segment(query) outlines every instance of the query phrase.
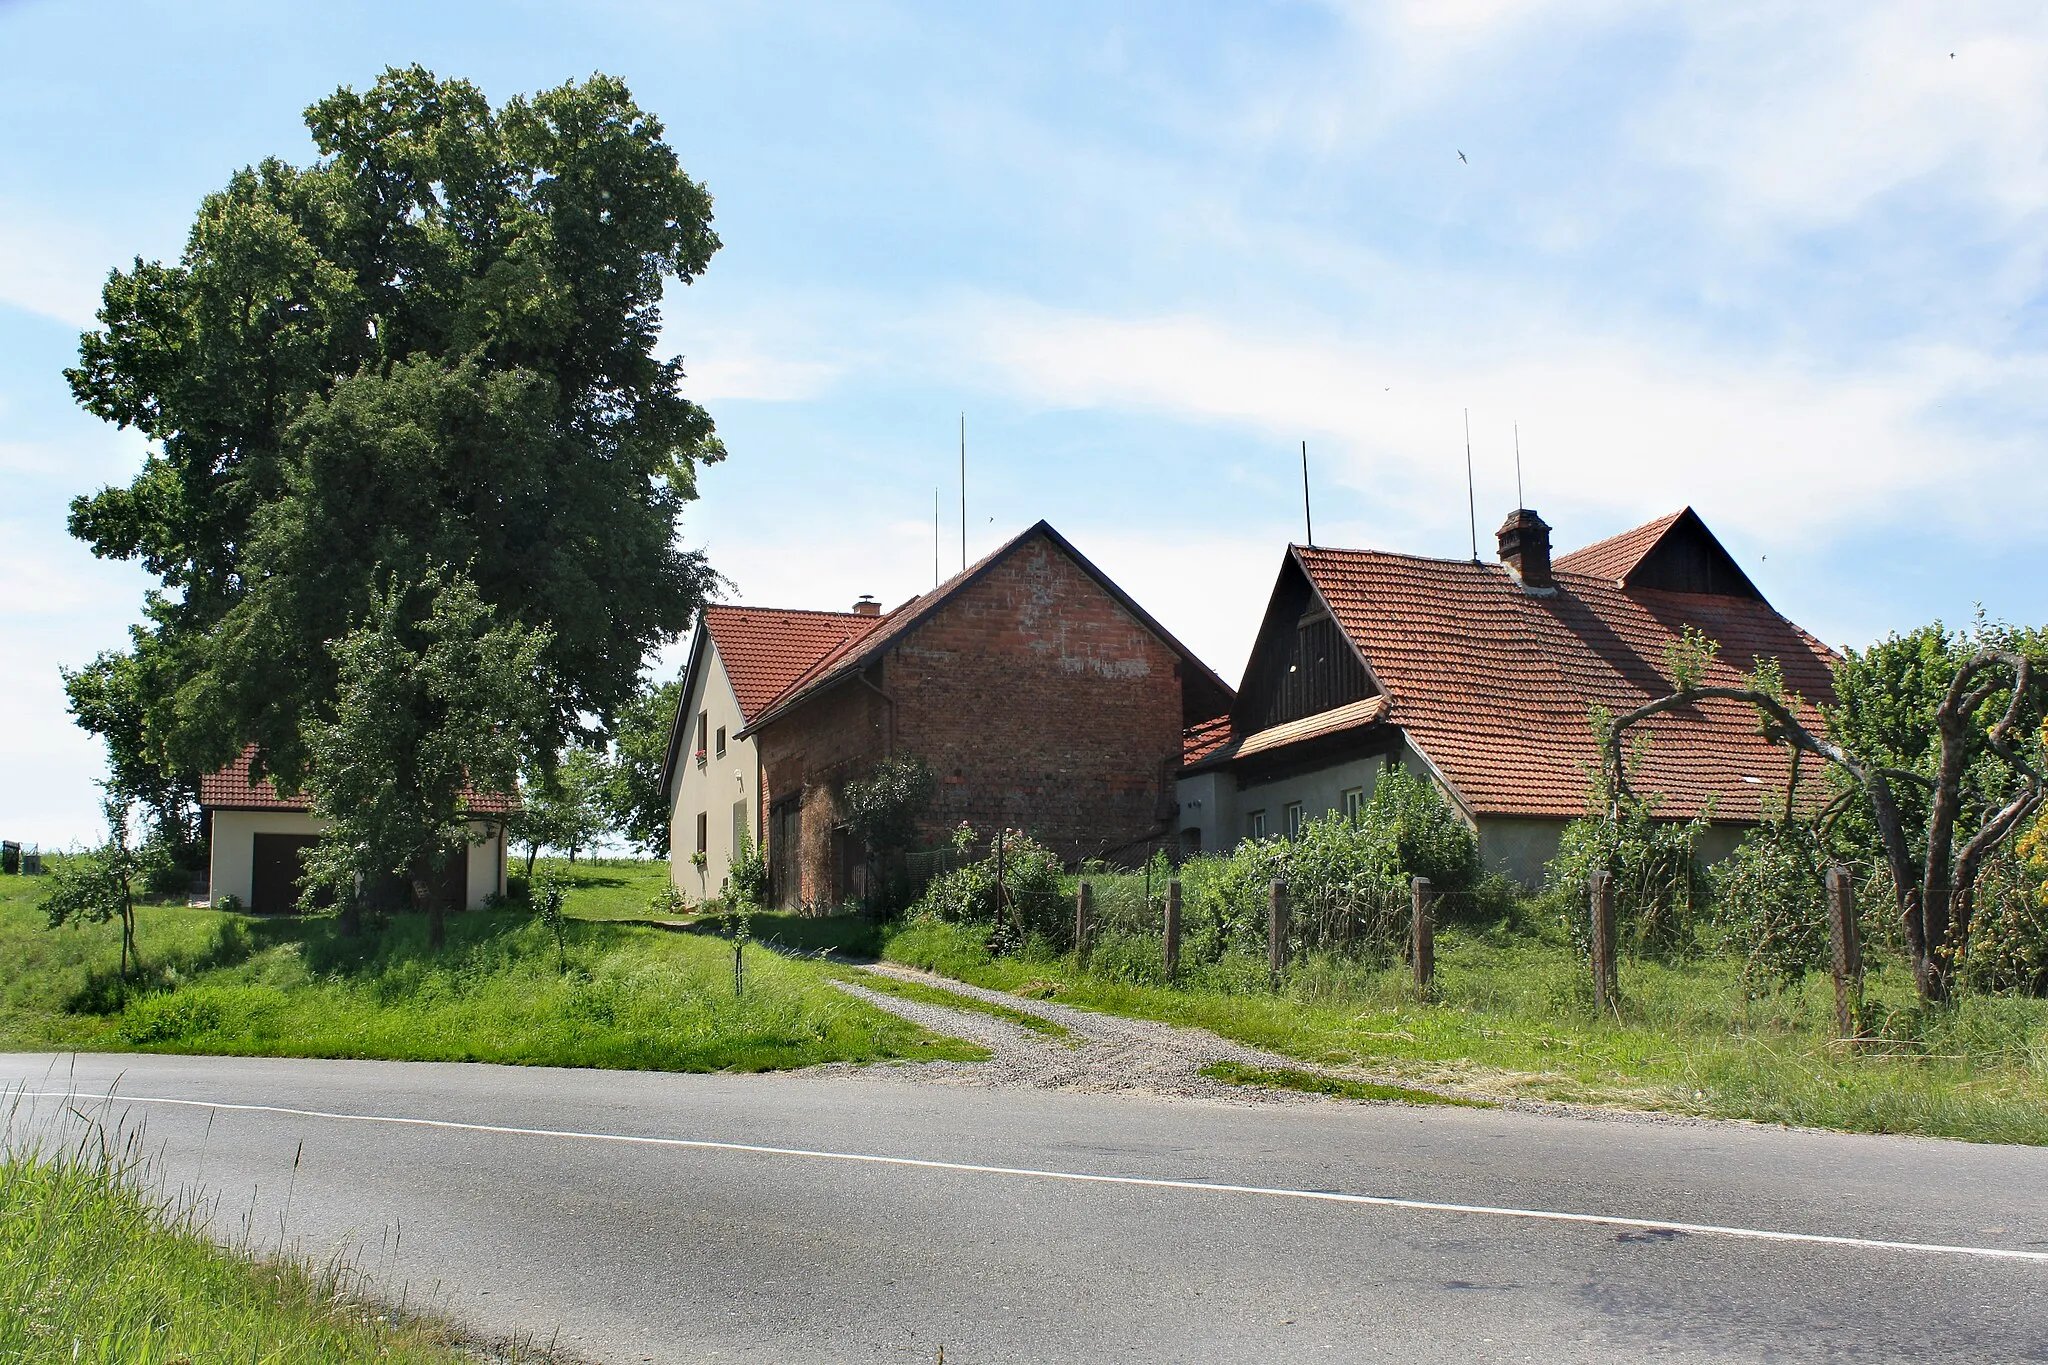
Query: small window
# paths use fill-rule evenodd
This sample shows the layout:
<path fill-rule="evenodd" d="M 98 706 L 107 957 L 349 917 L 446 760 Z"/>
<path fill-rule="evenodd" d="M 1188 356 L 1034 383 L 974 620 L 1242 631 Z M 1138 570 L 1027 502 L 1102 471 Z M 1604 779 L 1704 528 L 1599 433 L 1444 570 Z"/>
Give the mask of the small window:
<path fill-rule="evenodd" d="M 726 755 L 727 745 L 727 734 L 726 727 L 717 727 L 715 738 L 715 756 L 722 758 Z"/>
<path fill-rule="evenodd" d="M 697 723 L 697 736 L 694 757 L 700 764 L 706 761 L 707 755 L 709 727 L 708 720 L 708 711 L 700 711 Z"/>
<path fill-rule="evenodd" d="M 1301 835 L 1304 819 L 1303 803 L 1293 802 L 1285 805 L 1283 809 L 1284 823 L 1287 837 L 1291 840 L 1298 839 Z"/>
<path fill-rule="evenodd" d="M 699 854 L 708 854 L 708 812 L 699 812 L 696 817 L 696 832 L 695 852 Z"/>
<path fill-rule="evenodd" d="M 1365 803 L 1365 791 L 1363 787 L 1355 787 L 1342 791 L 1342 808 L 1347 821 L 1356 822 L 1362 813 Z"/>
<path fill-rule="evenodd" d="M 1256 810 L 1249 813 L 1247 819 L 1247 837 L 1258 838 L 1264 837 L 1266 830 L 1266 812 L 1262 810 Z"/>

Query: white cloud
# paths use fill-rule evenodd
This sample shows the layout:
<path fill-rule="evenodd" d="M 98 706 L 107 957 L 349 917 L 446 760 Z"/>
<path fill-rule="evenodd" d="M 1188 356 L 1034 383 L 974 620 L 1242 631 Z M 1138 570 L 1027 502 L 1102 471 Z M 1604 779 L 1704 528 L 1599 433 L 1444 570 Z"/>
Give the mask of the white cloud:
<path fill-rule="evenodd" d="M 2044 481 L 2028 445 L 1988 443 L 1945 425 L 1934 410 L 1972 388 L 2038 385 L 2048 364 L 1997 362 L 1956 350 L 1907 351 L 1880 369 L 1839 373 L 1780 357 L 1713 354 L 1644 338 L 1550 334 L 1412 338 L 1403 346 L 1339 335 L 1279 337 L 1205 317 L 1114 318 L 990 304 L 962 328 L 995 384 L 1048 405 L 1132 409 L 1240 425 L 1270 438 L 1335 445 L 1335 461 L 1318 451 L 1318 466 L 1377 501 L 1389 544 L 1413 544 L 1413 527 L 1462 523 L 1462 449 L 1461 408 L 1473 407 L 1483 500 L 1500 507 L 1512 492 L 1510 423 L 1522 426 L 1530 499 L 1553 518 L 1581 515 L 1600 526 L 1696 503 L 1719 524 L 1766 542 L 1833 533 L 1874 520 L 1948 518 L 2018 526 Z M 2006 489 L 2001 507 L 1985 508 L 1976 489 Z"/>

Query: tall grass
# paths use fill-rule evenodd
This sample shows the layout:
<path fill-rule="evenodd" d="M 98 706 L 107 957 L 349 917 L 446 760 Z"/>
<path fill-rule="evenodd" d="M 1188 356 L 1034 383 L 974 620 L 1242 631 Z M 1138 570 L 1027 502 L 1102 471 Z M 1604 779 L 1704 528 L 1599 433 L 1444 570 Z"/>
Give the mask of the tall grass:
<path fill-rule="evenodd" d="M 996 989 L 1199 1027 L 1292 1057 L 1460 1087 L 1477 1094 L 1614 1105 L 1871 1132 L 1893 1132 L 2048 1145 L 2048 1000 L 1973 996 L 1951 1009 L 1924 1011 L 1915 1004 L 1910 976 L 1899 964 L 1878 959 L 1865 988 L 1880 1035 L 1855 1049 L 1834 1041 L 1832 985 L 1819 976 L 1781 992 L 1757 991 L 1744 981 L 1739 960 L 1624 961 L 1621 978 L 1624 1004 L 1618 1016 L 1594 1011 L 1588 973 L 1568 943 L 1502 921 L 1489 927 L 1447 926 L 1437 937 L 1436 978 L 1428 999 L 1417 995 L 1405 965 L 1314 953 L 1293 964 L 1279 993 L 1270 991 L 1264 954 L 1233 950 L 1212 961 L 1188 959 L 1180 982 L 1167 984 L 1157 936 L 1105 930 L 1083 969 L 1071 954 L 987 952 L 985 928 L 914 920 L 889 940 L 886 957 Z"/>
<path fill-rule="evenodd" d="M 558 971 L 554 939 L 520 908 L 452 915 L 444 948 L 429 948 L 422 917 L 401 915 L 360 939 L 342 939 L 332 917 L 262 919 L 168 905 L 143 911 L 140 938 L 147 971 L 124 993 L 116 977 L 117 941 L 91 929 L 46 929 L 39 914 L 18 899 L 0 907 L 0 960 L 13 964 L 0 977 L 0 1046 L 487 1062 L 695 1071 L 783 1069 L 830 1061 L 976 1058 L 980 1049 L 931 1034 L 833 988 L 816 966 L 756 946 L 746 949 L 746 992 L 734 994 L 731 942 L 701 934 L 601 922 L 571 922 L 567 932 L 567 971 Z"/>
<path fill-rule="evenodd" d="M 26 1143 L 12 1124 L 0 1154 L 0 1359 L 32 1365 L 180 1365 L 204 1361 L 260 1361 L 268 1365 L 324 1365 L 328 1362 L 391 1362 L 400 1365 L 444 1365 L 476 1358 L 447 1324 L 378 1304 L 362 1293 L 360 1279 L 341 1261 L 322 1268 L 218 1246 L 206 1236 L 201 1206 L 151 1195 L 138 1132 L 112 1133 L 92 1122 L 73 1143 L 55 1150 Z M 492 1348 L 498 1360 L 539 1360 L 547 1357 L 514 1344 Z"/>

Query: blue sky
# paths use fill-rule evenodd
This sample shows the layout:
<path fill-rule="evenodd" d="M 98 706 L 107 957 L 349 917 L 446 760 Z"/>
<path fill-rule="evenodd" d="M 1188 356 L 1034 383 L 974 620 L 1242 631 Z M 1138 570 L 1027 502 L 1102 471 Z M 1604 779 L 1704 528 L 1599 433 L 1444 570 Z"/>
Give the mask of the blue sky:
<path fill-rule="evenodd" d="M 109 266 L 176 255 L 199 198 L 253 159 L 312 157 L 299 112 L 322 93 L 410 61 L 476 81 L 495 100 L 601 70 L 624 77 L 716 200 L 723 249 L 699 284 L 670 292 L 667 335 L 730 447 L 684 529 L 749 603 L 841 607 L 864 591 L 894 602 L 929 585 L 935 486 L 947 563 L 958 561 L 957 421 L 968 413 L 970 553 L 1047 516 L 1230 679 L 1237 675 L 1284 543 L 1301 537 L 1297 442 L 1311 447 L 1318 541 L 1449 555 L 1466 553 L 1463 410 L 1471 410 L 1481 542 L 1514 504 L 1513 429 L 1519 423 L 1528 497 L 1567 549 L 1692 503 L 1782 611 L 1838 645 L 1941 616 L 2047 620 L 2048 312 L 2048 20 L 2038 5 L 1643 3 L 1435 0 L 1428 3 L 900 5 L 80 5 L 0 0 L 0 835 L 59 846 L 93 836 L 97 747 L 69 726 L 56 671 L 121 643 L 145 582 L 131 566 L 97 563 L 62 531 L 69 496 L 131 475 L 141 446 L 74 409 L 61 380 Z"/>

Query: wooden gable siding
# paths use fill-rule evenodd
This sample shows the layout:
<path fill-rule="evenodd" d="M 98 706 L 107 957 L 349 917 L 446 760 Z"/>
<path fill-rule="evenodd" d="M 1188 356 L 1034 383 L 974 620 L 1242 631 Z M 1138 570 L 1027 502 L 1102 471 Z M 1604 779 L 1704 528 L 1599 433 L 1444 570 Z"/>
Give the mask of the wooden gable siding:
<path fill-rule="evenodd" d="M 1249 733 L 1267 729 L 1370 697 L 1375 691 L 1364 667 L 1339 625 L 1327 614 L 1292 557 L 1286 563 L 1253 649 L 1234 715 L 1239 731 Z"/>
<path fill-rule="evenodd" d="M 1719 595 L 1763 600 L 1762 595 L 1700 519 L 1689 510 L 1627 576 L 1626 585 L 1631 590 L 1647 589 L 1681 593 Z"/>

